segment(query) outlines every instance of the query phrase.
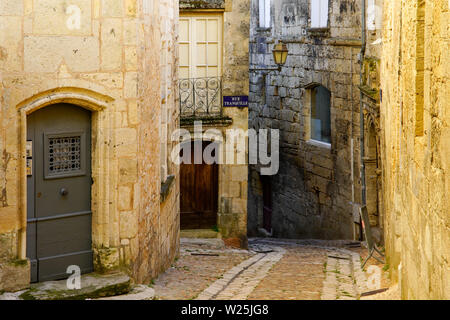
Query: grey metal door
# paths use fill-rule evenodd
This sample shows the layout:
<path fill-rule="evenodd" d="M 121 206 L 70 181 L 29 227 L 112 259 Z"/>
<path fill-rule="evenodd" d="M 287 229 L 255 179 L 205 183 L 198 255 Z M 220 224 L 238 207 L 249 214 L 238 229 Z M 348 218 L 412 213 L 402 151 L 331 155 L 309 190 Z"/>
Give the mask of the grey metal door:
<path fill-rule="evenodd" d="M 31 262 L 31 282 L 62 279 L 67 277 L 67 267 L 71 265 L 78 265 L 83 273 L 93 271 L 91 234 L 91 113 L 83 108 L 67 104 L 58 104 L 43 108 L 29 115 L 27 119 L 27 148 L 29 152 L 27 162 L 28 219 L 27 228 L 27 255 Z"/>

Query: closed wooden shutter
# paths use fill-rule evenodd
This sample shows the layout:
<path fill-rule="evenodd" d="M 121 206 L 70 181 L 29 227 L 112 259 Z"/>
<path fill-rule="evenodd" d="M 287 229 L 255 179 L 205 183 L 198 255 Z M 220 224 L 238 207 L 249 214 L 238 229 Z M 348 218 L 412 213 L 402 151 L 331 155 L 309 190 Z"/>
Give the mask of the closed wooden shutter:
<path fill-rule="evenodd" d="M 180 16 L 180 36 L 179 41 L 180 49 L 180 79 L 190 78 L 217 77 L 221 76 L 222 72 L 222 20 L 222 15 L 211 14 L 199 16 L 184 15 Z"/>

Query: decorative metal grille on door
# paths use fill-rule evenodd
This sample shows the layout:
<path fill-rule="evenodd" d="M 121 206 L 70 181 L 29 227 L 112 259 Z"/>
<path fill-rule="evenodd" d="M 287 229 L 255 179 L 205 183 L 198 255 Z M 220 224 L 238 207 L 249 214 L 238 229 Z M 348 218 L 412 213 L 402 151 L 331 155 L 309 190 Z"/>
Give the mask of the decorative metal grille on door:
<path fill-rule="evenodd" d="M 44 148 L 46 151 L 45 168 L 46 178 L 58 177 L 83 173 L 84 168 L 82 153 L 81 151 L 83 147 L 83 134 L 78 134 L 70 135 L 64 134 L 66 135 L 47 135 Z"/>
<path fill-rule="evenodd" d="M 81 136 L 75 136 L 71 137 L 49 138 L 49 148 L 48 152 L 49 162 L 49 174 L 56 174 L 74 171 L 77 171 L 81 169 Z"/>

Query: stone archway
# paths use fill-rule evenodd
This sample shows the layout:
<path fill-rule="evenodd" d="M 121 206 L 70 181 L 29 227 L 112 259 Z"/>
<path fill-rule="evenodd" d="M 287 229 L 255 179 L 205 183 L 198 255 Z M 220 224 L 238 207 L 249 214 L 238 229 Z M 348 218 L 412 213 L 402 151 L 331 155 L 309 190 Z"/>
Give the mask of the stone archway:
<path fill-rule="evenodd" d="M 31 267 L 31 282 L 38 282 L 68 278 L 67 270 L 69 266 L 77 265 L 82 273 L 93 272 L 92 231 L 91 189 L 92 182 L 91 171 L 91 111 L 73 104 L 57 103 L 42 108 L 32 113 L 27 116 L 27 257 L 30 261 Z"/>
<path fill-rule="evenodd" d="M 21 140 L 20 151 L 20 174 L 21 178 L 20 185 L 20 202 L 21 206 L 20 215 L 21 229 L 20 233 L 19 254 L 21 259 L 26 259 L 27 218 L 27 116 L 38 110 L 48 106 L 62 103 L 74 105 L 91 111 L 91 128 L 92 148 L 91 152 L 92 176 L 91 206 L 92 214 L 92 243 L 94 251 L 94 269 L 103 269 L 105 263 L 101 248 L 108 247 L 110 239 L 108 232 L 105 232 L 105 225 L 104 221 L 108 221 L 109 209 L 105 202 L 113 193 L 112 187 L 108 182 L 108 175 L 104 171 L 98 169 L 106 164 L 112 150 L 103 142 L 111 140 L 111 134 L 109 130 L 99 130 L 108 126 L 110 119 L 110 112 L 105 112 L 114 100 L 113 98 L 87 89 L 79 88 L 65 87 L 45 91 L 37 94 L 23 101 L 17 105 L 17 109 L 20 115 Z M 100 194 L 103 199 L 99 199 Z"/>

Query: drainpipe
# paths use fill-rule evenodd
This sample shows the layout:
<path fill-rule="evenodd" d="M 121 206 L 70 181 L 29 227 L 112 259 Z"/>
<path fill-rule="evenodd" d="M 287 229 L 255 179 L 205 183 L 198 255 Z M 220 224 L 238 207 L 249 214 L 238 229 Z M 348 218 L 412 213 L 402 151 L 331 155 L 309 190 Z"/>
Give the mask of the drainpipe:
<path fill-rule="evenodd" d="M 363 110 L 363 94 L 360 89 L 360 151 L 360 160 L 361 164 L 360 168 L 361 184 L 361 205 L 364 206 L 366 205 L 366 186 L 365 165 L 364 161 L 365 149 L 364 117 Z M 362 43 L 360 55 L 360 85 L 363 86 L 363 73 L 364 61 L 366 45 L 366 0 L 362 0 L 362 15 L 361 19 L 362 33 Z M 360 237 L 362 241 L 362 224 L 360 224 Z"/>

